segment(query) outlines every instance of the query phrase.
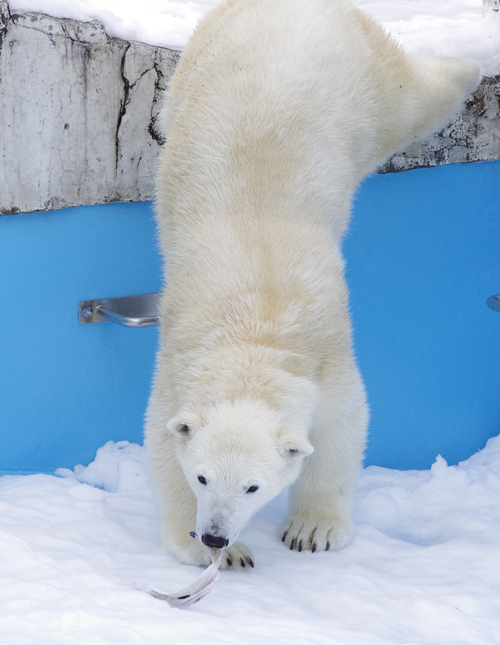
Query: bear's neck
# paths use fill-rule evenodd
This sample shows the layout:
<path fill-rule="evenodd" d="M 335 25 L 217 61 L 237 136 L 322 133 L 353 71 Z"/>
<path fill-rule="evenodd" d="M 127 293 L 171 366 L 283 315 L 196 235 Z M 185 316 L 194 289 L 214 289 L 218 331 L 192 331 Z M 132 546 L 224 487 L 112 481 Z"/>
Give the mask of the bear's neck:
<path fill-rule="evenodd" d="M 273 342 L 272 325 L 255 323 L 253 333 L 243 327 L 238 335 L 233 325 L 230 333 L 222 329 L 213 334 L 213 338 L 206 339 L 202 351 L 193 352 L 198 357 L 189 364 L 184 364 L 182 396 L 186 398 L 184 404 L 203 401 L 207 405 L 221 400 L 254 399 L 262 400 L 272 407 L 280 408 L 284 398 L 290 397 L 290 382 L 299 379 L 313 380 L 317 366 L 312 364 L 310 359 L 288 349 L 280 348 L 277 342 Z"/>

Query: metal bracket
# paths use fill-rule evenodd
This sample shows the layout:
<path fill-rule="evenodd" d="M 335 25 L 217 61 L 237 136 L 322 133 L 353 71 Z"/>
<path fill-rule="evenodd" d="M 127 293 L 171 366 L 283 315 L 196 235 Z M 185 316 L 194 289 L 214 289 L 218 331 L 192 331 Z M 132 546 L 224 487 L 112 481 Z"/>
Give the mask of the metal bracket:
<path fill-rule="evenodd" d="M 140 295 L 90 300 L 79 302 L 79 324 L 85 324 L 105 322 L 109 321 L 127 327 L 146 327 L 159 325 L 159 307 L 160 293 L 151 293 Z"/>
<path fill-rule="evenodd" d="M 487 299 L 487 304 L 491 309 L 495 311 L 500 312 L 500 294 L 495 295 L 491 296 Z"/>

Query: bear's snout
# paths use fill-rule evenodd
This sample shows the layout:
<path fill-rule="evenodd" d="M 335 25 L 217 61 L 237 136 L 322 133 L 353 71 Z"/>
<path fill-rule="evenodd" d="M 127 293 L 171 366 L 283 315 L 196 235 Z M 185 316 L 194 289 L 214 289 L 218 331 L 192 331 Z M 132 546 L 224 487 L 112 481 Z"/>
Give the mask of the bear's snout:
<path fill-rule="evenodd" d="M 223 537 L 210 535 L 205 533 L 203 534 L 201 539 L 202 543 L 208 547 L 219 548 L 224 548 L 228 546 L 229 540 Z"/>

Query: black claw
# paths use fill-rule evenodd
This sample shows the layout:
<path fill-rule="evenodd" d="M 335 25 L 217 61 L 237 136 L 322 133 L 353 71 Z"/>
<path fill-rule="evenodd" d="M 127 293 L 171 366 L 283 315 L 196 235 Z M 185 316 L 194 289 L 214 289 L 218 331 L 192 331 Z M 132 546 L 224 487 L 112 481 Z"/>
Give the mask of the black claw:
<path fill-rule="evenodd" d="M 179 600 L 187 599 L 190 598 L 190 594 L 189 594 L 187 595 L 186 595 L 178 597 Z"/>
<path fill-rule="evenodd" d="M 298 551 L 301 552 L 303 548 L 303 540 L 300 540 L 298 547 Z"/>
<path fill-rule="evenodd" d="M 245 569 L 246 565 L 243 559 L 241 557 L 240 559 L 240 564 L 243 569 L 244 567 Z"/>
<path fill-rule="evenodd" d="M 286 538 L 288 534 L 288 531 L 284 532 L 284 533 L 282 537 L 282 542 L 285 542 Z"/>
<path fill-rule="evenodd" d="M 249 564 L 251 568 L 254 568 L 254 564 L 252 560 L 252 559 L 247 557 L 246 560 L 248 564 Z"/>
<path fill-rule="evenodd" d="M 227 558 L 227 565 L 231 567 L 233 563 L 232 562 L 230 558 Z"/>
<path fill-rule="evenodd" d="M 295 545 L 295 539 L 296 538 L 292 539 L 290 546 L 290 550 L 293 550 Z"/>
<path fill-rule="evenodd" d="M 317 544 L 315 543 L 313 543 L 312 548 L 312 553 L 316 552 L 317 548 Z"/>
<path fill-rule="evenodd" d="M 325 551 L 326 550 L 327 552 L 330 548 L 330 543 L 328 542 L 327 542 Z"/>

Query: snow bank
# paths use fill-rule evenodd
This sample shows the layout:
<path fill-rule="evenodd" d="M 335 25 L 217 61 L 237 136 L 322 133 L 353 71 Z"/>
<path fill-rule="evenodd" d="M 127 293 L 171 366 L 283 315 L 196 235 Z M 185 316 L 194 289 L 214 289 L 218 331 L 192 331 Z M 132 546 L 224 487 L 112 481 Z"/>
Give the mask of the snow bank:
<path fill-rule="evenodd" d="M 351 545 L 339 553 L 300 553 L 287 551 L 279 541 L 279 526 L 287 514 L 284 494 L 261 511 L 241 536 L 253 551 L 257 568 L 249 572 L 226 571 L 212 594 L 188 611 L 177 610 L 133 588 L 134 581 L 145 582 L 170 592 L 190 583 L 199 572 L 178 564 L 161 546 L 157 511 L 151 494 L 144 448 L 125 442 L 105 444 L 89 466 L 58 470 L 59 477 L 42 475 L 0 477 L 0 534 L 2 569 L 0 580 L 0 631 L 3 643 L 16 644 L 159 644 L 170 643 L 238 644 L 371 645 L 496 645 L 500 631 L 500 437 L 493 438 L 481 452 L 451 468 L 439 456 L 430 471 L 397 471 L 375 467 L 364 469 L 359 483 L 355 538 Z"/>
<path fill-rule="evenodd" d="M 500 13 L 484 8 L 482 0 L 398 0 L 355 0 L 355 3 L 378 19 L 410 52 L 431 53 L 446 56 L 471 57 L 481 62 L 486 74 L 500 73 Z M 159 46 L 182 49 L 202 16 L 221 0 L 203 0 L 199 2 L 164 0 L 142 0 L 139 6 L 134 0 L 10 0 L 12 11 L 36 11 L 59 17 L 87 21 L 95 19 L 102 21 L 109 35 L 129 40 L 135 40 Z"/>
<path fill-rule="evenodd" d="M 384 24 L 385 28 L 403 45 L 408 52 L 416 54 L 471 58 L 479 62 L 485 75 L 500 74 L 500 14 L 483 4 L 483 0 L 409 0 L 352 0 L 360 7 Z"/>

